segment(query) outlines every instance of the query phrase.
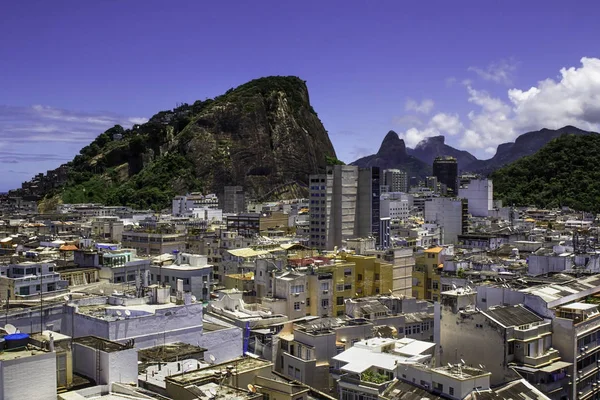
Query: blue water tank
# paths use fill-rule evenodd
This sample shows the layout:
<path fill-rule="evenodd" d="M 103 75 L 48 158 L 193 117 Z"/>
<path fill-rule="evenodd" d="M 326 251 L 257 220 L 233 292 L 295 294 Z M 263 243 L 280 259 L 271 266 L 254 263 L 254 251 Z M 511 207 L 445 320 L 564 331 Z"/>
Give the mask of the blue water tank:
<path fill-rule="evenodd" d="M 4 336 L 5 343 L 5 347 L 7 350 L 21 347 L 25 347 L 29 342 L 29 334 L 23 333 L 14 333 L 16 334 L 11 334 Z"/>

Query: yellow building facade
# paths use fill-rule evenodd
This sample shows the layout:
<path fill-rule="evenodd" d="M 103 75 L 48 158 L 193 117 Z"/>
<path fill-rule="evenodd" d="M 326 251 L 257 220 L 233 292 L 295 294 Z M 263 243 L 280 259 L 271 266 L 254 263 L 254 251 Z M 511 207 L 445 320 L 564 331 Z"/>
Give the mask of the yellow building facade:
<path fill-rule="evenodd" d="M 443 247 L 433 247 L 423 251 L 423 253 L 417 255 L 415 267 L 413 273 L 413 297 L 423 300 L 438 301 L 440 296 L 441 282 L 441 270 L 440 266 L 443 266 Z"/>
<path fill-rule="evenodd" d="M 342 254 L 335 259 L 333 264 L 320 266 L 317 271 L 311 272 L 308 277 L 308 283 L 309 289 L 307 311 L 310 315 L 321 316 L 327 315 L 332 316 L 340 316 L 345 314 L 345 300 L 351 298 L 357 298 L 391 293 L 393 283 L 393 265 L 373 256 Z"/>

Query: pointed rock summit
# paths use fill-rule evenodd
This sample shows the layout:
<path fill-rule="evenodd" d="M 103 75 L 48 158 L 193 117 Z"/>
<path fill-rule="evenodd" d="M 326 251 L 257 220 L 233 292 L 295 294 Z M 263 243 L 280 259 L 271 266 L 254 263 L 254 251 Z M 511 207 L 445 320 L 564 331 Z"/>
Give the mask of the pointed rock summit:
<path fill-rule="evenodd" d="M 390 130 L 385 137 L 377 153 L 378 157 L 387 154 L 395 154 L 396 156 L 401 155 L 406 155 L 406 146 L 404 140 L 400 138 L 398 134 L 394 131 Z"/>
<path fill-rule="evenodd" d="M 431 166 L 426 164 L 414 157 L 409 155 L 404 141 L 395 131 L 391 130 L 385 136 L 377 153 L 357 160 L 351 164 L 361 167 L 378 167 L 382 169 L 400 169 L 405 170 L 411 176 L 424 177 L 431 173 Z"/>
<path fill-rule="evenodd" d="M 477 160 L 475 156 L 466 151 L 459 150 L 445 144 L 445 137 L 442 135 L 426 138 L 417 144 L 417 146 L 413 149 L 407 149 L 408 154 L 409 154 L 428 164 L 432 164 L 434 159 L 441 156 L 450 156 L 457 159 L 459 170 L 463 169 L 468 165 Z"/>

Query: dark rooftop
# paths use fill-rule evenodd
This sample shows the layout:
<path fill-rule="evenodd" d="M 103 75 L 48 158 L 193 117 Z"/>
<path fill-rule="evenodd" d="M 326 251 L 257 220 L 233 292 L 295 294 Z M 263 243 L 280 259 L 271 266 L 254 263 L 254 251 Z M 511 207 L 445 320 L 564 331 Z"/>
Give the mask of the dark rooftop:
<path fill-rule="evenodd" d="M 158 360 L 166 362 L 170 362 L 187 357 L 196 355 L 199 353 L 204 353 L 207 349 L 189 344 L 178 342 L 145 349 L 139 350 L 138 355 L 140 361 L 156 361 Z"/>
<path fill-rule="evenodd" d="M 473 392 L 471 396 L 471 400 L 495 400 L 503 398 L 506 399 L 523 399 L 542 400 L 547 398 L 544 394 L 536 389 L 524 380 L 520 380 L 511 382 L 507 384 L 485 392 Z"/>
<path fill-rule="evenodd" d="M 124 350 L 128 348 L 128 347 L 122 344 L 97 337 L 93 336 L 86 336 L 73 339 L 74 342 L 83 345 L 96 349 L 107 352 L 115 352 Z"/>
<path fill-rule="evenodd" d="M 426 390 L 406 382 L 400 381 L 396 381 L 387 388 L 384 393 L 385 398 L 392 400 L 420 400 L 424 399 L 433 400 L 442 399 L 442 397 L 435 395 L 431 393 Z"/>
<path fill-rule="evenodd" d="M 520 326 L 543 321 L 544 319 L 520 305 L 513 306 L 499 307 L 481 312 L 488 317 L 496 321 L 505 327 Z"/>

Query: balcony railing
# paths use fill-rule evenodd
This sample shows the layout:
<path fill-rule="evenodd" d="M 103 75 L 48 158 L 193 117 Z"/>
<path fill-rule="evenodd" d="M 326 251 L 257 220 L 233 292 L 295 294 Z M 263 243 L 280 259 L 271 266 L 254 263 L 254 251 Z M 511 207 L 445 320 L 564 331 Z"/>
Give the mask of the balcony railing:
<path fill-rule="evenodd" d="M 514 331 L 514 338 L 520 340 L 528 340 L 544 334 L 551 332 L 551 325 L 549 324 L 542 325 L 536 326 L 526 330 L 516 329 Z"/>
<path fill-rule="evenodd" d="M 359 379 L 354 375 L 347 374 L 343 374 L 340 378 L 341 381 L 359 386 L 366 387 L 376 390 L 378 393 L 382 393 L 389 385 L 392 381 L 388 381 L 381 383 L 376 383 Z"/>
<path fill-rule="evenodd" d="M 554 349 L 547 351 L 543 354 L 539 355 L 535 357 L 529 356 L 524 356 L 524 363 L 528 365 L 534 366 L 538 366 L 550 363 L 552 361 L 555 359 L 559 359 L 560 357 L 558 350 Z"/>

